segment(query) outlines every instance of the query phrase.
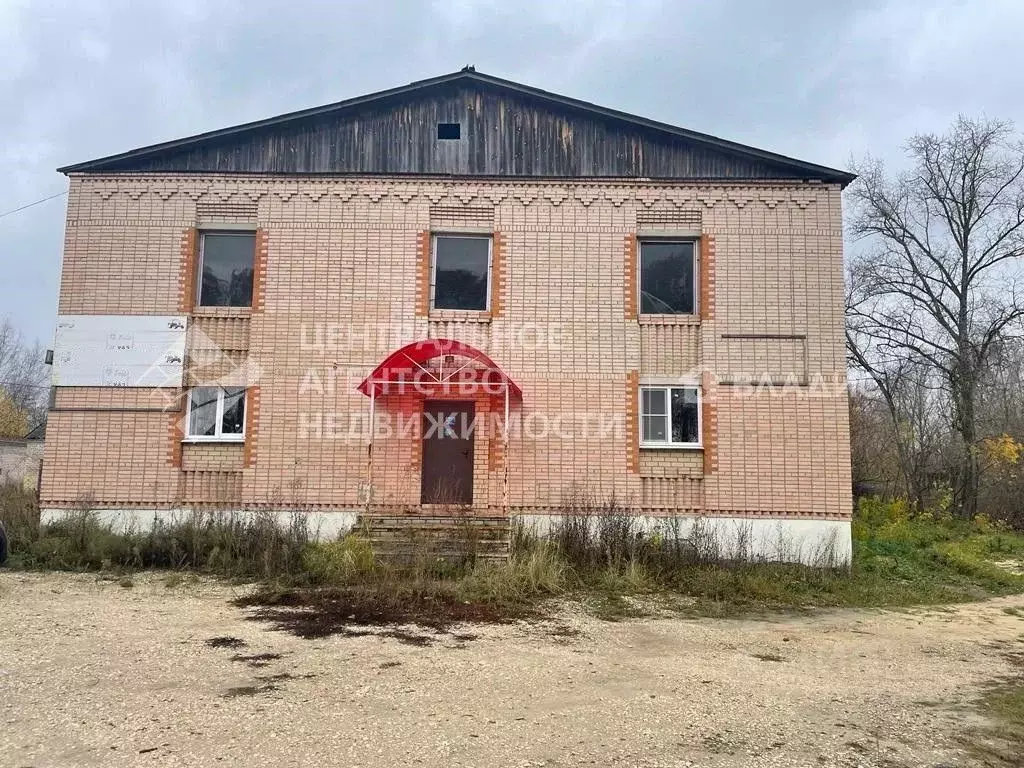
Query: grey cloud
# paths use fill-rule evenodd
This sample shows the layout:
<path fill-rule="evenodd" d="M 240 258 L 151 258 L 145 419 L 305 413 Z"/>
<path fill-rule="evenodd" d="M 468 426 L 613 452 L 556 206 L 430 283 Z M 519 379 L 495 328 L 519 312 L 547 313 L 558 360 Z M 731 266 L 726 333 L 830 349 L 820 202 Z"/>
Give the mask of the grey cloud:
<path fill-rule="evenodd" d="M 868 151 L 896 163 L 903 140 L 913 132 L 943 129 L 959 111 L 1021 120 L 1022 59 L 1015 33 L 1024 21 L 1024 7 L 1015 2 L 755 2 L 543 2 L 362 3 L 171 0 L 163 2 L 47 2 L 5 4 L 0 0 L 0 102 L 7 108 L 0 129 L 0 213 L 67 187 L 56 166 L 377 90 L 475 64 L 481 71 L 839 168 Z M 56 307 L 64 209 L 59 199 L 0 220 L 0 309 L 34 339 L 50 340 Z"/>

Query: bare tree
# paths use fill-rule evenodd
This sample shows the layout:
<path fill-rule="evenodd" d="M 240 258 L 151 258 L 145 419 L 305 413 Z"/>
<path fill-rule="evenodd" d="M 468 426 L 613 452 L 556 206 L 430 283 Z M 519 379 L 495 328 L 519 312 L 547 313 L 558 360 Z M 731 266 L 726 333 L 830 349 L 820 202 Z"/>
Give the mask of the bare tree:
<path fill-rule="evenodd" d="M 899 496 L 904 488 L 904 465 L 897 459 L 892 420 L 886 405 L 872 390 L 862 384 L 852 384 L 849 393 L 849 411 L 852 481 L 855 496 L 871 495 Z"/>
<path fill-rule="evenodd" d="M 879 161 L 868 160 L 856 169 L 860 177 L 848 194 L 853 208 L 850 225 L 853 236 L 869 240 L 869 248 L 851 263 L 851 291 L 847 304 L 849 348 L 856 364 L 878 379 L 878 372 L 895 361 L 906 361 L 935 370 L 949 401 L 952 426 L 959 442 L 954 492 L 955 507 L 967 517 L 977 512 L 979 474 L 978 385 L 995 347 L 1006 334 L 1021 325 L 1024 309 L 1019 258 L 1024 252 L 1024 147 L 1008 122 L 959 118 L 946 135 L 916 135 L 906 145 L 911 168 L 890 178 Z"/>
<path fill-rule="evenodd" d="M 846 329 L 851 367 L 868 373 L 869 381 L 851 390 L 851 439 L 861 451 L 856 458 L 863 467 L 874 467 L 875 478 L 885 484 L 889 493 L 907 496 L 919 510 L 924 508 L 931 499 L 937 481 L 944 479 L 945 464 L 943 460 L 950 424 L 944 417 L 946 397 L 937 382 L 933 371 L 916 360 L 886 356 L 871 344 L 871 338 L 857 334 L 852 327 Z M 882 424 L 877 416 L 883 412 L 888 423 Z M 855 405 L 858 418 L 853 419 Z"/>
<path fill-rule="evenodd" d="M 977 407 L 979 429 L 986 435 L 1011 435 L 1020 440 L 1024 440 L 1024 338 L 1011 338 L 1002 340 L 991 349 L 986 368 L 981 372 L 979 383 L 979 400 Z"/>
<path fill-rule="evenodd" d="M 29 425 L 34 427 L 44 419 L 49 372 L 43 361 L 44 350 L 37 344 L 29 344 L 8 317 L 0 320 L 0 393 L 17 409 L 27 414 Z"/>

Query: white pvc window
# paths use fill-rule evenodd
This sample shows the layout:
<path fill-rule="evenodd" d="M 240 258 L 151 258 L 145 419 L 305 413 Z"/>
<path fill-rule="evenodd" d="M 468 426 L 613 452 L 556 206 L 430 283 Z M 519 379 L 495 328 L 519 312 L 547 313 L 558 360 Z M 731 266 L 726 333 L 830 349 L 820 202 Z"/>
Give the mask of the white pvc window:
<path fill-rule="evenodd" d="M 489 307 L 491 280 L 491 236 L 451 235 L 438 234 L 433 236 L 431 295 L 431 308 L 437 310 L 454 310 L 487 311 Z"/>
<path fill-rule="evenodd" d="M 189 390 L 186 439 L 190 441 L 209 441 L 240 442 L 244 441 L 244 433 L 246 398 L 245 388 L 197 387 Z"/>
<path fill-rule="evenodd" d="M 699 386 L 641 386 L 640 391 L 640 447 L 701 448 L 701 403 Z"/>

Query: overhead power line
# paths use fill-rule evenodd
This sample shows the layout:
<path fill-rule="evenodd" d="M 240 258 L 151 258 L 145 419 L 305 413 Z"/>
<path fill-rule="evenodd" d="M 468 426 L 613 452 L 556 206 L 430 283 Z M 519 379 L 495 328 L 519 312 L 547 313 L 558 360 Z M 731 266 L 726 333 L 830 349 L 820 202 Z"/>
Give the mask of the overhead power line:
<path fill-rule="evenodd" d="M 0 218 L 2 218 L 24 210 L 62 196 L 67 195 L 67 190 L 63 191 L 35 201 L 5 212 L 0 213 Z"/>

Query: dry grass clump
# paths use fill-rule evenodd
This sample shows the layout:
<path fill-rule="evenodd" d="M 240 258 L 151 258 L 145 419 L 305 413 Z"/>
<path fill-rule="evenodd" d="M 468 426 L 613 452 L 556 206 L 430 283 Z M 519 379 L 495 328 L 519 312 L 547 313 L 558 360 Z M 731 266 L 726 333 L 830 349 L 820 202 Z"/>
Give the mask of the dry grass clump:
<path fill-rule="evenodd" d="M 646 600 L 694 614 L 720 615 L 815 606 L 875 606 L 949 602 L 1024 591 L 1024 577 L 997 565 L 995 561 L 1024 560 L 1024 537 L 984 519 L 969 522 L 910 513 L 896 502 L 862 501 L 854 520 L 853 566 L 838 565 L 833 545 L 807 556 L 780 535 L 775 551 L 765 555 L 765 542 L 753 545 L 750 527 L 738 522 L 727 535 L 701 518 L 668 518 L 646 528 L 637 512 L 615 498 L 594 499 L 581 492 L 570 493 L 550 530 L 538 531 L 513 524 L 509 558 L 497 561 L 477 556 L 447 557 L 428 547 L 400 560 L 381 558 L 358 529 L 333 541 L 318 541 L 303 511 L 284 519 L 269 511 L 194 510 L 156 521 L 144 531 L 116 526 L 85 500 L 55 521 L 40 527 L 35 501 L 6 488 L 0 494 L 0 519 L 8 526 L 14 567 L 122 571 L 161 568 L 264 582 L 257 598 L 283 612 L 294 608 L 280 602 L 282 594 L 295 603 L 356 606 L 360 615 L 373 613 L 417 621 L 452 620 L 459 616 L 490 620 L 534 614 L 546 599 L 559 597 L 595 607 L 607 617 L 632 613 Z M 796 553 L 815 566 L 792 563 Z"/>

